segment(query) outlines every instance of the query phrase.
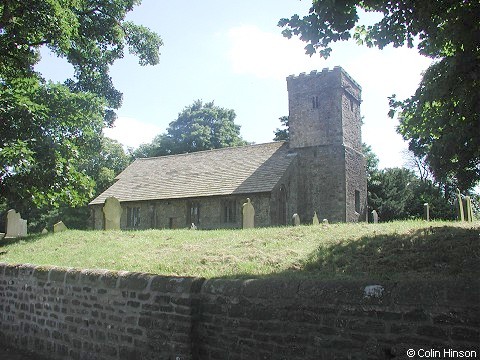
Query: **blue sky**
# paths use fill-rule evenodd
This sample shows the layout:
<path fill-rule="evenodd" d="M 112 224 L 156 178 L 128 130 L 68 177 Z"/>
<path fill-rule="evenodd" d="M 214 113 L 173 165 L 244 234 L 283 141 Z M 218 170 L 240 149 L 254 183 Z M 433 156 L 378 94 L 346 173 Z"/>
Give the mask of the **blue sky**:
<path fill-rule="evenodd" d="M 237 115 L 236 123 L 241 125 L 241 134 L 245 140 L 257 143 L 272 142 L 274 129 L 280 126 L 278 118 L 288 114 L 288 101 L 285 77 L 291 75 L 341 65 L 362 87 L 362 103 L 361 110 L 364 121 L 362 132 L 363 141 L 370 145 L 379 157 L 381 167 L 403 166 L 406 159 L 403 153 L 407 146 L 395 131 L 396 121 L 388 118 L 388 96 L 395 94 L 401 99 L 413 94 L 421 78 L 421 72 L 429 66 L 430 60 L 419 55 L 415 49 L 389 48 L 382 50 L 358 46 L 353 41 L 336 44 L 330 58 L 325 60 L 316 55 L 309 57 L 303 53 L 305 44 L 296 39 L 284 39 L 277 25 L 279 18 L 307 14 L 311 2 L 295 0 L 227 0 L 188 0 L 175 2 L 162 0 L 143 0 L 142 4 L 134 9 L 128 18 L 157 32 L 164 41 L 158 66 L 141 67 L 135 57 L 127 55 L 110 69 L 115 87 L 124 94 L 123 106 L 117 111 L 119 117 L 114 128 L 105 130 L 106 135 L 118 140 L 126 146 L 135 147 L 165 130 L 183 108 L 198 99 L 215 102 L 218 106 L 234 109 Z M 37 68 L 46 78 L 62 82 L 71 75 L 71 67 L 46 52 Z M 373 21 L 375 14 L 365 14 L 360 19 L 365 23 Z"/>

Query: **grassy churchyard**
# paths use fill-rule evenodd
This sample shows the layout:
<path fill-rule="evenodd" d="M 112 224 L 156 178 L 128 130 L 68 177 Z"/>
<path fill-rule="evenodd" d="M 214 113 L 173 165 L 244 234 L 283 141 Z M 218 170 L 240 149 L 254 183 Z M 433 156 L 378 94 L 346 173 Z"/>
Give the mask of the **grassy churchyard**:
<path fill-rule="evenodd" d="M 475 277 L 480 276 L 480 223 L 399 221 L 379 224 L 332 224 L 328 225 L 232 230 L 199 231 L 189 230 L 101 231 L 79 231 L 71 230 L 56 234 L 32 235 L 22 239 L 0 241 L 0 262 L 13 263 L 24 263 L 79 268 L 121 270 L 180 276 L 225 277 L 295 276 L 328 279 L 395 279 Z"/>

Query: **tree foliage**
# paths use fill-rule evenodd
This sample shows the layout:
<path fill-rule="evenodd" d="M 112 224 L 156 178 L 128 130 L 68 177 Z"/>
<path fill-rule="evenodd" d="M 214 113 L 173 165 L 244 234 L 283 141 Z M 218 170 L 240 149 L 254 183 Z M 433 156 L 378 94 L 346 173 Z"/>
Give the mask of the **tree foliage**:
<path fill-rule="evenodd" d="M 179 113 L 178 118 L 170 123 L 166 133 L 161 134 L 155 137 L 151 144 L 142 144 L 134 153 L 135 157 L 147 157 L 187 153 L 228 147 L 245 145 L 247 143 L 240 137 L 240 126 L 234 123 L 236 115 L 234 110 L 219 107 L 214 105 L 213 101 L 204 104 L 201 100 L 197 100 L 193 104 L 186 107 Z"/>
<path fill-rule="evenodd" d="M 432 219 L 453 219 L 455 215 L 453 205 L 453 193 L 449 187 L 443 187 L 436 184 L 429 179 L 420 177 L 412 170 L 405 168 L 394 168 L 378 169 L 379 162 L 378 158 L 369 145 L 363 143 L 363 152 L 366 158 L 367 186 L 368 191 L 367 198 L 369 211 L 376 210 L 379 216 L 382 221 L 398 220 L 414 218 L 421 218 L 423 215 L 423 203 L 429 203 L 430 209 L 430 214 Z"/>
<path fill-rule="evenodd" d="M 102 128 L 111 125 L 115 118 L 114 110 L 120 107 L 123 95 L 114 87 L 108 71 L 114 61 L 123 57 L 125 48 L 138 57 L 140 65 L 157 64 L 159 59 L 159 48 L 162 44 L 160 37 L 144 27 L 125 21 L 125 15 L 141 2 L 137 0 L 33 0 L 18 1 L 5 0 L 0 3 L 0 190 L 8 206 L 24 212 L 36 207 L 72 205 L 77 206 L 84 204 L 100 189 L 108 184 L 119 167 L 106 161 L 101 164 L 95 163 L 99 153 L 105 150 L 107 140 L 103 139 Z M 41 47 L 46 47 L 57 56 L 65 59 L 73 66 L 74 76 L 61 85 L 45 81 L 34 69 L 39 60 Z"/>
<path fill-rule="evenodd" d="M 279 26 L 285 27 L 283 34 L 288 37 L 295 35 L 307 42 L 306 53 L 312 55 L 318 50 L 322 56 L 328 57 L 331 51 L 330 43 L 353 38 L 360 44 L 382 48 L 390 44 L 396 47 L 404 46 L 413 47 L 418 39 L 417 48 L 420 54 L 430 57 L 435 60 L 424 75 L 421 85 L 413 96 L 402 102 L 391 96 L 391 114 L 400 111 L 398 132 L 409 142 L 410 149 L 419 157 L 425 160 L 437 181 L 442 182 L 452 178 L 461 189 L 465 190 L 474 186 L 480 178 L 480 111 L 480 3 L 476 1 L 453 0 L 415 1 L 346 0 L 342 1 L 314 0 L 308 15 L 301 18 L 297 15 L 279 21 Z M 384 16 L 376 24 L 367 26 L 359 23 L 358 9 L 380 13 Z"/>
<path fill-rule="evenodd" d="M 289 141 L 289 117 L 287 116 L 283 116 L 279 118 L 282 128 L 277 128 L 274 132 L 275 136 L 273 140 L 276 141 Z"/>

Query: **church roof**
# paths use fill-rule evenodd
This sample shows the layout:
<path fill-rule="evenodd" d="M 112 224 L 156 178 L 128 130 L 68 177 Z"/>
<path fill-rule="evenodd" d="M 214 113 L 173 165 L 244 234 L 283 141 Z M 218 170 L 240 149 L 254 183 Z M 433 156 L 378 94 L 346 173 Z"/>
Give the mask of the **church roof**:
<path fill-rule="evenodd" d="M 137 159 L 116 177 L 117 181 L 89 204 L 102 204 L 107 197 L 114 196 L 120 201 L 137 201 L 200 197 L 224 195 L 270 192 L 280 180 L 296 156 L 288 153 L 288 144 L 284 142 L 273 142 L 269 143 L 218 149 L 184 154 Z"/>

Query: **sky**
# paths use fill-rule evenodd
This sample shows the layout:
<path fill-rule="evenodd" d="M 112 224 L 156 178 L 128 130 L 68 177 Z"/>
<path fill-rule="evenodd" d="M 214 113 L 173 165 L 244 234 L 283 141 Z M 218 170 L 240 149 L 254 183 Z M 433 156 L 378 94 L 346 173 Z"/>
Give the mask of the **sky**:
<path fill-rule="evenodd" d="M 388 47 L 382 50 L 357 45 L 353 40 L 335 44 L 331 56 L 326 60 L 317 55 L 310 57 L 303 51 L 306 44 L 295 38 L 285 39 L 277 25 L 279 19 L 297 14 L 306 15 L 312 2 L 304 0 L 229 0 L 186 0 L 182 1 L 145 0 L 129 14 L 127 19 L 148 27 L 160 35 L 164 43 L 160 50 L 160 63 L 156 66 L 139 66 L 137 58 L 128 54 L 112 66 L 110 72 L 115 88 L 123 93 L 123 104 L 117 112 L 118 117 L 114 128 L 104 130 L 105 135 L 117 140 L 127 147 L 134 147 L 149 142 L 157 135 L 166 131 L 169 123 L 175 120 L 181 111 L 196 100 L 213 101 L 218 106 L 234 110 L 237 116 L 235 123 L 241 126 L 241 135 L 247 142 L 262 143 L 273 141 L 275 128 L 280 127 L 279 117 L 288 115 L 287 76 L 337 66 L 343 67 L 362 87 L 361 113 L 364 118 L 362 129 L 362 140 L 369 145 L 380 160 L 380 168 L 403 166 L 407 161 L 405 154 L 407 143 L 394 131 L 399 122 L 388 117 L 388 97 L 395 93 L 398 99 L 405 99 L 414 93 L 421 79 L 421 74 L 429 65 L 431 60 L 422 56 L 414 49 Z M 48 80 L 63 81 L 73 74 L 71 67 L 63 61 L 44 51 L 38 69 Z M 366 25 L 379 17 L 374 14 L 362 14 L 360 21 Z"/>

